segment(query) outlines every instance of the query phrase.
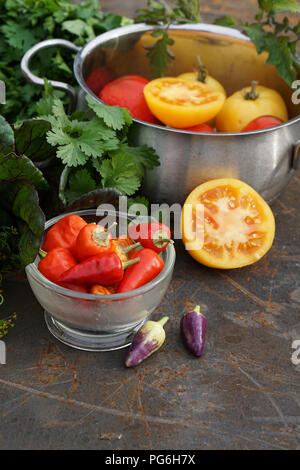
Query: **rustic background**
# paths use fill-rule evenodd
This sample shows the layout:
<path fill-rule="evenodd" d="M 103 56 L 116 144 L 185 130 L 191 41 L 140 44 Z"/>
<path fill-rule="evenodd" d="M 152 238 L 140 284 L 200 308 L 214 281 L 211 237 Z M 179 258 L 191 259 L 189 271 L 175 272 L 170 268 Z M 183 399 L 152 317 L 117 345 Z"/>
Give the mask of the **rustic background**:
<path fill-rule="evenodd" d="M 7 336 L 7 364 L 0 367 L 0 449 L 7 449 L 300 449 L 300 368 L 291 363 L 292 341 L 300 338 L 300 222 L 299 213 L 300 179 L 298 171 L 284 192 L 272 206 L 276 220 L 276 240 L 270 252 L 258 263 L 246 268 L 226 272 L 209 269 L 196 263 L 184 250 L 180 241 L 176 242 L 177 260 L 174 276 L 169 291 L 153 318 L 169 315 L 170 319 L 166 326 L 167 339 L 161 350 L 134 370 L 124 368 L 125 349 L 109 353 L 90 353 L 74 350 L 56 341 L 47 330 L 41 309 L 26 282 L 11 281 L 5 284 L 6 298 L 4 308 L 9 312 L 16 311 L 18 315 L 17 323 Z M 179 334 L 180 316 L 199 302 L 208 320 L 207 338 L 204 356 L 200 359 L 193 358 L 182 345 Z M 256 10 L 256 0 L 202 1 L 202 14 L 205 21 L 212 21 L 217 15 L 228 14 L 251 21 Z M 104 10 L 131 16 L 145 1 L 110 1 L 101 1 Z"/>

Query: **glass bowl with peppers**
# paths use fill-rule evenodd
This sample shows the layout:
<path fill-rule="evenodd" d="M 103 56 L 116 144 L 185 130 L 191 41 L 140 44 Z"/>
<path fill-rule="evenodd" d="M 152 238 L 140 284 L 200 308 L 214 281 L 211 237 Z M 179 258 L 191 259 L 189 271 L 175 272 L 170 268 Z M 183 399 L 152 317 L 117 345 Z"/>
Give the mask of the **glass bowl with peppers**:
<path fill-rule="evenodd" d="M 134 217 L 121 212 L 107 211 L 103 214 L 92 209 L 60 215 L 46 222 L 44 238 L 38 255 L 34 262 L 26 266 L 26 274 L 33 293 L 44 310 L 47 327 L 54 336 L 62 342 L 72 347 L 88 351 L 101 351 L 118 349 L 129 345 L 134 334 L 159 305 L 167 290 L 172 277 L 176 256 L 169 228 L 156 222 L 135 223 Z"/>

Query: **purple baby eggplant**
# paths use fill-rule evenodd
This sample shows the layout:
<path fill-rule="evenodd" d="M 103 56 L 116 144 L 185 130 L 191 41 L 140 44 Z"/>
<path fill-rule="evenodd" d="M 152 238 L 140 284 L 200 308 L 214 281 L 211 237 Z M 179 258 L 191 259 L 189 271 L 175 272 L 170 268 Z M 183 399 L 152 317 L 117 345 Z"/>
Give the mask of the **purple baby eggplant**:
<path fill-rule="evenodd" d="M 158 321 L 149 321 L 145 322 L 143 326 L 138 330 L 134 337 L 124 364 L 128 367 L 132 367 L 137 365 L 147 358 L 161 347 L 165 340 L 166 335 L 163 327 L 168 320 L 170 318 L 166 316 Z"/>
<path fill-rule="evenodd" d="M 180 326 L 183 340 L 188 350 L 190 350 L 195 356 L 200 357 L 203 352 L 205 342 L 206 328 L 206 320 L 205 316 L 200 313 L 200 306 L 196 306 L 194 310 L 183 315 Z"/>

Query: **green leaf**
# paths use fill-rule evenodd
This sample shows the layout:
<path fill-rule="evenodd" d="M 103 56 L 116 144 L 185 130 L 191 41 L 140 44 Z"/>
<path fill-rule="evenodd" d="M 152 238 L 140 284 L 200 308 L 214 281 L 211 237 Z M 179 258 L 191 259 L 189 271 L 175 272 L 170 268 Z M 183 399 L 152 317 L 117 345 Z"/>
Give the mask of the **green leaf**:
<path fill-rule="evenodd" d="M 300 6 L 297 0 L 269 0 L 271 1 L 267 2 L 271 4 L 271 10 L 275 13 L 289 12 L 292 13 L 299 13 L 300 11 Z"/>
<path fill-rule="evenodd" d="M 95 36 L 93 28 L 90 26 L 84 21 L 80 19 L 74 19 L 76 20 L 72 20 L 64 21 L 62 24 L 62 29 L 63 31 L 67 31 L 74 35 L 81 37 L 84 36 L 89 40 L 93 39 Z"/>
<path fill-rule="evenodd" d="M 258 53 L 262 53 L 263 51 L 267 51 L 269 55 L 266 64 L 275 66 L 280 76 L 290 85 L 295 80 L 296 76 L 292 67 L 293 61 L 293 57 L 289 45 L 289 38 L 286 36 L 275 36 L 273 33 L 265 31 L 260 24 L 252 24 L 248 25 L 243 25 L 243 30 L 250 38 L 256 46 Z"/>
<path fill-rule="evenodd" d="M 69 188 L 65 190 L 65 196 L 68 203 L 72 202 L 84 194 L 96 189 L 96 183 L 87 169 L 83 168 L 83 169 L 78 170 L 73 174 L 69 177 Z"/>
<path fill-rule="evenodd" d="M 0 155 L 0 181 L 14 180 L 25 179 L 32 183 L 35 187 L 42 190 L 49 189 L 48 184 L 40 170 L 36 167 L 30 159 L 25 156 L 18 156 L 14 153 L 11 153 L 7 155 Z"/>
<path fill-rule="evenodd" d="M 9 45 L 14 48 L 19 49 L 23 52 L 26 52 L 30 48 L 37 42 L 36 38 L 31 30 L 23 27 L 20 23 L 8 20 L 5 25 L 1 27 L 2 32 L 3 32 Z"/>
<path fill-rule="evenodd" d="M 64 95 L 64 93 L 60 91 L 56 90 L 54 90 L 52 86 L 45 77 L 44 79 L 44 89 L 42 97 L 40 98 L 36 104 L 36 111 L 39 116 L 42 117 L 49 115 L 52 113 L 52 109 L 54 105 L 54 101 L 58 99 Z"/>
<path fill-rule="evenodd" d="M 122 154 L 124 155 L 120 155 L 112 156 L 112 158 L 103 160 L 103 161 L 100 167 L 100 172 L 103 179 L 102 182 L 103 187 L 114 187 L 126 195 L 131 195 L 135 193 L 140 186 L 141 182 L 140 178 L 137 176 L 133 156 Z"/>
<path fill-rule="evenodd" d="M 167 45 L 171 45 L 173 42 L 169 37 L 167 31 L 158 30 L 160 31 L 156 31 L 151 35 L 154 37 L 161 36 L 161 38 L 156 41 L 154 45 L 150 47 L 146 55 L 147 58 L 149 58 L 151 67 L 154 73 L 155 77 L 162 77 L 165 73 L 171 61 L 174 60 L 174 56 L 170 52 Z"/>
<path fill-rule="evenodd" d="M 93 98 L 89 95 L 86 95 L 86 100 L 90 109 L 92 109 L 99 118 L 102 118 L 106 125 L 111 128 L 115 130 L 121 130 L 126 123 L 125 118 L 124 112 L 121 107 L 115 106 L 109 106 L 98 102 Z"/>
<path fill-rule="evenodd" d="M 214 24 L 222 26 L 231 27 L 233 27 L 237 25 L 238 24 L 237 20 L 230 16 L 225 15 L 225 16 L 220 17 L 215 20 Z"/>
<path fill-rule="evenodd" d="M 110 153 L 110 155 L 115 155 L 113 156 L 118 157 L 121 155 L 125 155 L 130 157 L 128 158 L 133 158 L 136 168 L 136 172 L 139 178 L 143 178 L 145 169 L 152 169 L 155 167 L 160 165 L 159 158 L 154 149 L 145 145 L 134 147 L 130 146 L 126 143 L 122 143 L 116 151 Z"/>
<path fill-rule="evenodd" d="M 43 161 L 55 154 L 55 151 L 51 145 L 47 143 L 46 137 L 46 133 L 51 129 L 51 125 L 48 121 L 40 119 L 25 120 L 20 127 L 14 129 L 16 152 L 18 154 L 26 154 L 32 161 L 37 162 Z"/>
<path fill-rule="evenodd" d="M 6 182 L 0 186 L 0 192 L 2 196 L 1 202 L 8 211 L 14 216 L 21 235 L 18 243 L 19 253 L 21 261 L 24 266 L 33 261 L 36 257 L 44 229 L 45 221 L 45 217 L 39 205 L 39 200 L 37 192 L 32 184 L 25 180 L 18 180 L 13 182 Z"/>
<path fill-rule="evenodd" d="M 51 130 L 47 132 L 47 140 L 50 145 L 57 146 L 57 157 L 61 159 L 63 163 L 69 166 L 74 166 L 83 165 L 87 162 L 89 157 L 95 158 L 100 157 L 107 151 L 117 149 L 119 142 L 114 130 L 110 129 L 104 124 L 102 119 L 95 117 L 88 121 L 80 121 L 76 119 L 71 120 L 65 113 L 63 105 L 60 100 L 55 100 L 53 107 L 53 117 L 47 117 L 50 121 L 52 126 Z"/>
<path fill-rule="evenodd" d="M 4 117 L 0 115 L 0 154 L 6 154 L 13 151 L 14 147 L 14 135 L 13 130 L 9 124 L 5 119 Z"/>

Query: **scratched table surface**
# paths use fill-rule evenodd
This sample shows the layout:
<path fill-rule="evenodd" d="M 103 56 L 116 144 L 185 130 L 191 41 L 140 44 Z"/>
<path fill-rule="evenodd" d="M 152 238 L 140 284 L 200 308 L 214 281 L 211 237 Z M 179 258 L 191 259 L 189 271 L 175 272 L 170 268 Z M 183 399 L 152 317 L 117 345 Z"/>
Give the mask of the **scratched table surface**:
<path fill-rule="evenodd" d="M 44 323 L 43 312 L 33 295 L 26 281 L 11 280 L 5 283 L 6 301 L 2 309 L 8 312 L 16 311 L 18 315 L 16 326 L 10 330 L 5 342 L 7 347 L 6 364 L 0 367 L 0 449 L 175 449 L 300 449 L 300 367 L 291 362 L 293 340 L 300 339 L 300 219 L 299 215 L 300 175 L 296 173 L 282 195 L 272 205 L 276 220 L 276 237 L 272 249 L 261 261 L 247 268 L 227 271 L 217 271 L 197 264 L 184 250 L 179 240 L 176 244 L 177 262 L 171 286 L 162 303 L 153 316 L 154 320 L 169 314 L 170 320 L 166 326 L 167 339 L 161 350 L 134 369 L 125 369 L 124 360 L 127 350 L 104 353 L 82 352 L 65 346 L 51 336 Z M 181 316 L 196 304 L 200 304 L 208 322 L 205 352 L 201 359 L 195 358 L 186 351 L 180 339 L 179 324 Z M 255 10 L 255 2 L 203 1 L 203 18 L 209 22 L 218 14 L 238 14 L 247 20 Z M 146 2 L 126 2 L 109 1 L 101 3 L 105 10 L 131 15 L 137 6 Z"/>

